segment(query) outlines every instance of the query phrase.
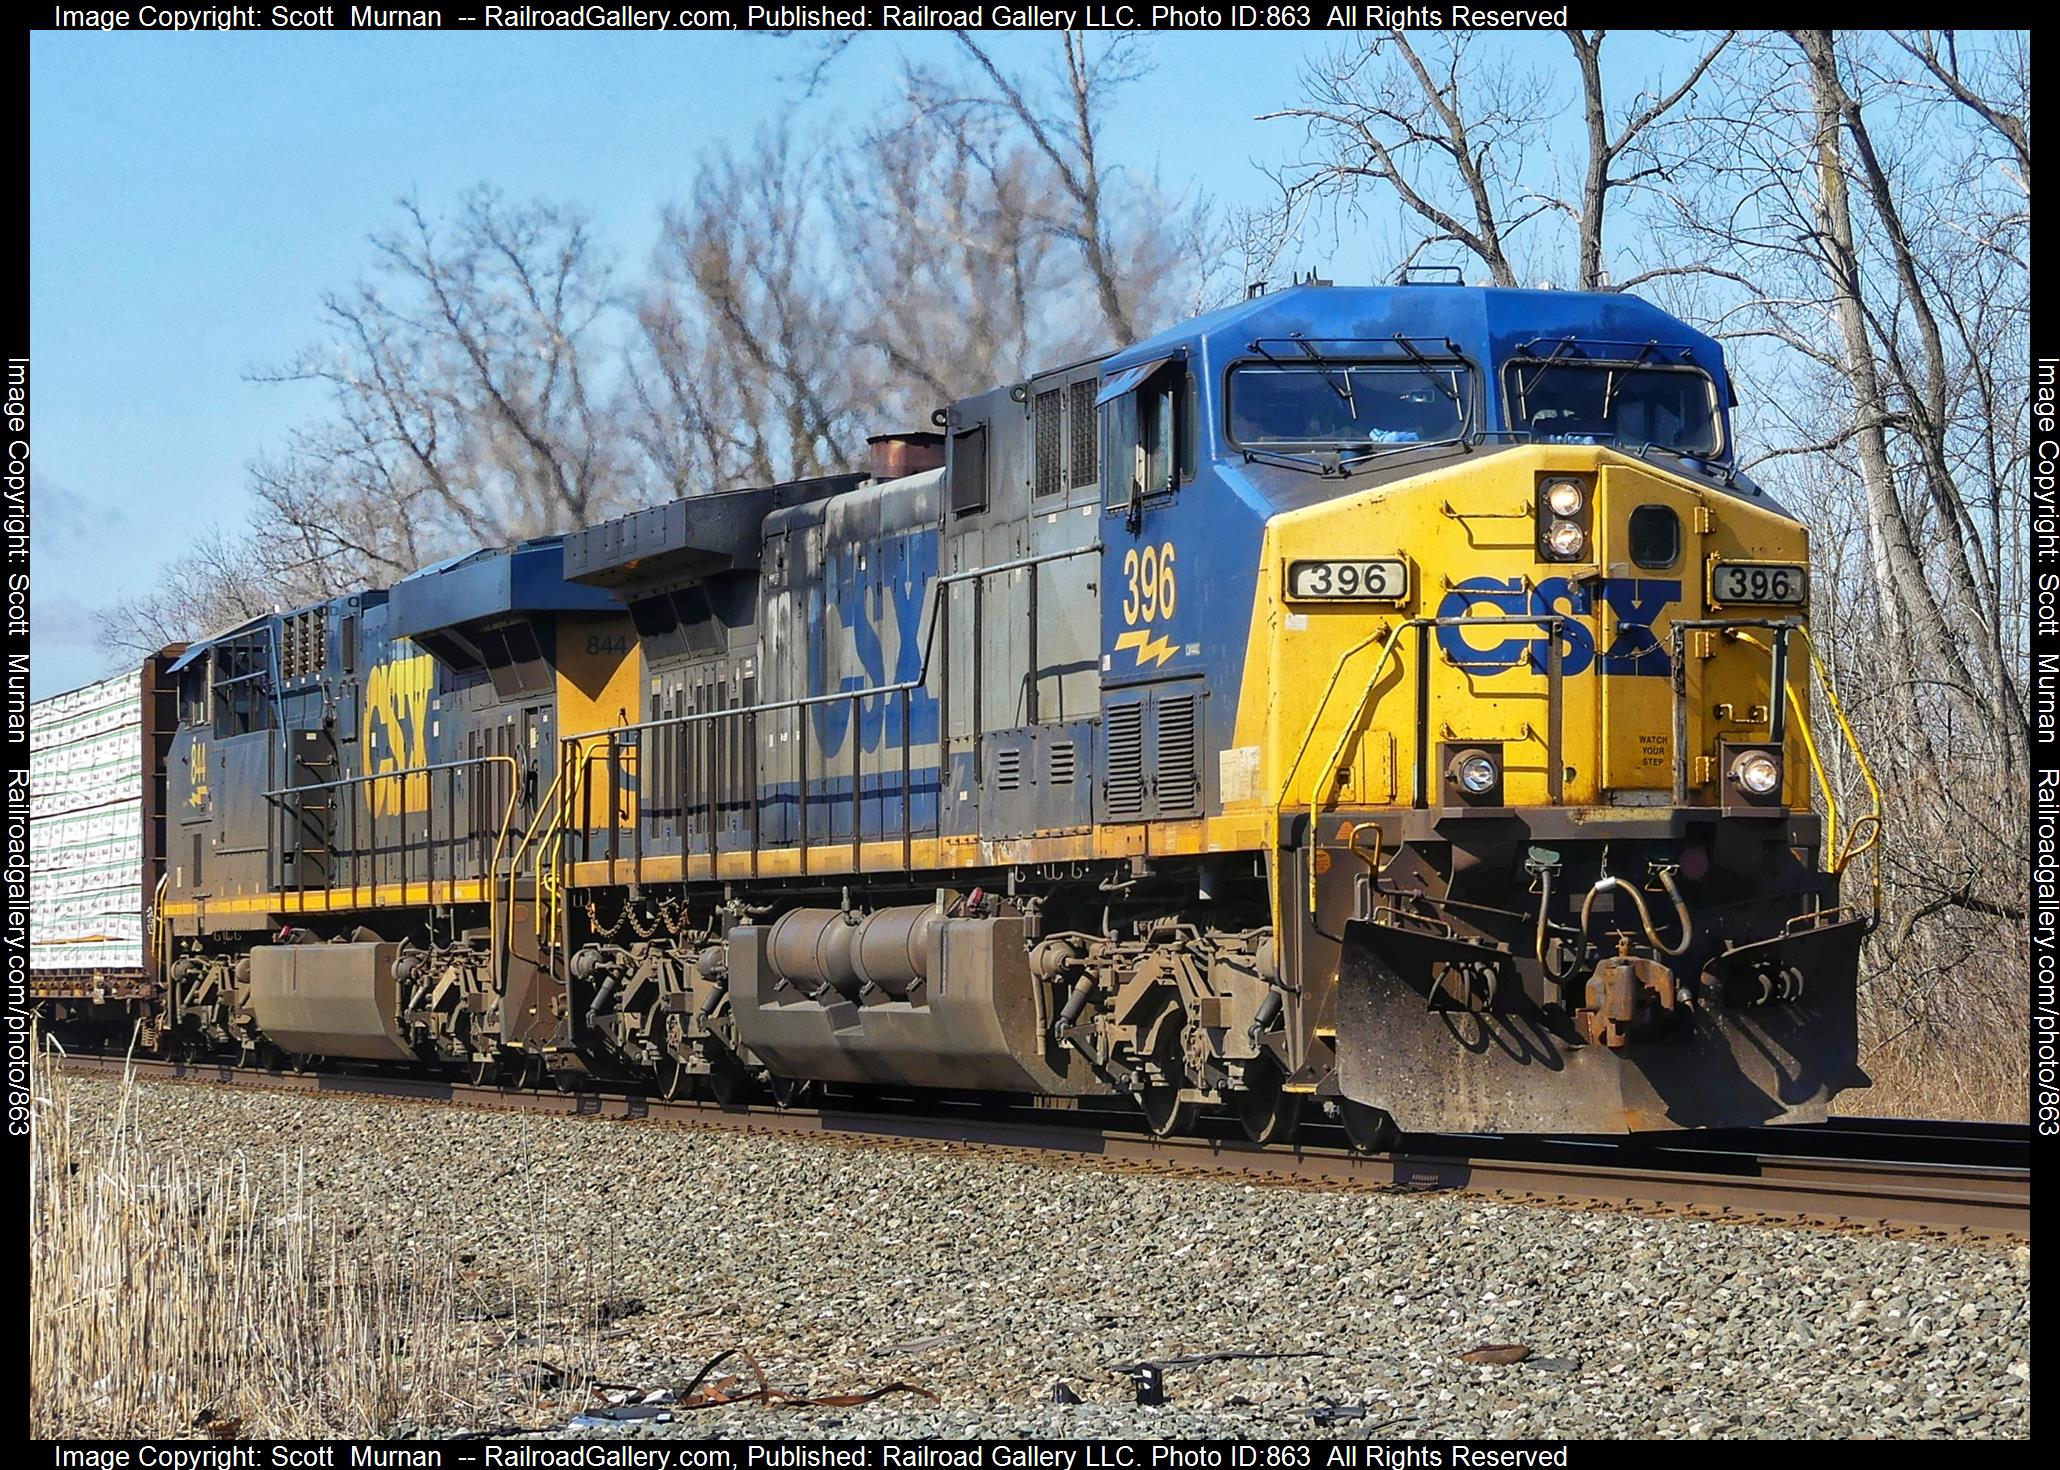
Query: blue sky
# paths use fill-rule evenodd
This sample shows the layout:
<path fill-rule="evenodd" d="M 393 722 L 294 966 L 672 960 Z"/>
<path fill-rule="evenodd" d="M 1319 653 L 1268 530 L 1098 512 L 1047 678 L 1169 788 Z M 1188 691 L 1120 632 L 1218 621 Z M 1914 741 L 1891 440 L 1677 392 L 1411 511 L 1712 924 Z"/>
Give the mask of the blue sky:
<path fill-rule="evenodd" d="M 367 262 L 366 234 L 393 222 L 393 200 L 412 190 L 438 208 L 477 182 L 585 205 L 627 272 L 637 273 L 655 240 L 659 209 L 682 192 L 700 154 L 794 111 L 804 125 L 832 127 L 886 96 L 903 49 L 943 54 L 948 37 L 865 36 L 841 59 L 825 92 L 803 102 L 797 77 L 816 53 L 810 38 L 663 34 L 99 34 L 34 32 L 30 81 L 31 350 L 34 358 L 34 691 L 39 697 L 101 675 L 109 662 L 92 644 L 91 610 L 148 585 L 202 527 L 243 521 L 245 465 L 319 405 L 301 389 L 247 383 L 242 375 L 317 339 L 320 294 L 353 281 Z M 1272 192 L 1255 163 L 1279 163 L 1301 142 L 1295 124 L 1253 120 L 1295 96 L 1298 66 L 1330 37 L 1299 34 L 1166 34 L 1155 39 L 1156 70 L 1129 94 L 1109 134 L 1110 155 L 1229 200 L 1262 201 Z M 1300 261 L 1347 281 L 1366 278 L 1366 242 L 1313 246 Z M 1521 41 L 1562 66 L 1568 53 L 1556 37 Z M 997 48 L 1049 46 L 1041 37 L 995 37 Z"/>

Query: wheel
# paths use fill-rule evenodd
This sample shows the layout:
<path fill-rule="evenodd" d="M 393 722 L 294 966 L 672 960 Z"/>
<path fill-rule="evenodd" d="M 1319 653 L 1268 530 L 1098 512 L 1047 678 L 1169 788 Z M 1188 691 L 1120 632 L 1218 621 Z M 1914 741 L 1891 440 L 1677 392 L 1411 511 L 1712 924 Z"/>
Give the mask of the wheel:
<path fill-rule="evenodd" d="M 1338 1098 L 1338 1115 L 1350 1148 L 1355 1154 L 1370 1155 L 1390 1151 L 1400 1135 L 1390 1113 L 1343 1098 Z"/>
<path fill-rule="evenodd" d="M 1236 1111 L 1248 1139 L 1256 1144 L 1265 1145 L 1290 1141 L 1299 1128 L 1304 1100 L 1301 1094 L 1287 1092 L 1282 1085 L 1284 1081 L 1277 1064 L 1263 1060 L 1248 1067 L 1245 1076 L 1246 1088 L 1235 1100 Z"/>
<path fill-rule="evenodd" d="M 783 1109 L 792 1108 L 806 1099 L 812 1085 L 809 1080 L 788 1078 L 775 1074 L 770 1074 L 768 1084 L 770 1093 L 776 1107 Z"/>
<path fill-rule="evenodd" d="M 1169 1086 L 1147 1087 L 1137 1098 L 1149 1132 L 1155 1137 L 1166 1138 L 1191 1132 L 1199 1112 L 1198 1104 L 1181 1099 L 1180 1088 Z"/>
<path fill-rule="evenodd" d="M 694 1077 L 683 1062 L 665 1053 L 659 1057 L 656 1063 L 657 1092 L 664 1101 L 676 1101 L 688 1095 L 693 1089 Z"/>
<path fill-rule="evenodd" d="M 710 1094 L 719 1105 L 725 1107 L 739 1106 L 746 1102 L 752 1089 L 752 1078 L 739 1063 L 726 1057 L 720 1057 L 713 1060 L 709 1080 Z"/>

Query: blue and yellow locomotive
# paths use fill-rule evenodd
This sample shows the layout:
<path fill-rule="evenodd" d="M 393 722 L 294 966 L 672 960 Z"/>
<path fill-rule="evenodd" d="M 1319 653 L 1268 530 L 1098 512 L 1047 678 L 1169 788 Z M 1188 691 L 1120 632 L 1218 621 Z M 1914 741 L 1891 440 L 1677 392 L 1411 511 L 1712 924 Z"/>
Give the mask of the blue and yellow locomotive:
<path fill-rule="evenodd" d="M 1400 1129 L 1583 1132 L 1815 1119 L 1857 1071 L 1854 978 L 1866 917 L 1840 899 L 1840 874 L 1879 826 L 1815 815 L 1805 532 L 1735 467 L 1725 359 L 1716 343 L 1632 296 L 1421 285 L 1339 289 L 1312 283 L 1254 297 L 1119 352 L 951 404 L 930 433 L 876 439 L 870 472 L 687 498 L 585 530 L 432 566 L 392 586 L 258 621 L 184 652 L 169 756 L 148 1034 L 160 1046 L 240 1046 L 523 1078 L 652 1077 L 664 1089 L 838 1086 L 1134 1099 L 1159 1132 L 1225 1105 L 1263 1142 L 1289 1135 L 1309 1099 L 1331 1101 L 1363 1148 Z"/>

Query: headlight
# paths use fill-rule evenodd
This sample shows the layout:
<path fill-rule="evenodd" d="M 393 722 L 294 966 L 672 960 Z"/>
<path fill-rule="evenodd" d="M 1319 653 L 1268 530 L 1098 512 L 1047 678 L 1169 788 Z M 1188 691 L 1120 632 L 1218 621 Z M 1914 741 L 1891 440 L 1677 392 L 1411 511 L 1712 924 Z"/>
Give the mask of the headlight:
<path fill-rule="evenodd" d="M 1732 765 L 1732 776 L 1741 789 L 1755 797 L 1765 797 L 1777 790 L 1781 782 L 1780 763 L 1770 754 L 1760 751 L 1750 751 L 1741 755 Z"/>
<path fill-rule="evenodd" d="M 1585 502 L 1584 489 L 1578 481 L 1567 479 L 1548 481 L 1544 494 L 1545 504 L 1553 515 L 1564 518 L 1570 518 L 1578 514 Z"/>
<path fill-rule="evenodd" d="M 1571 560 L 1579 556 L 1585 548 L 1586 534 L 1580 526 L 1572 520 L 1560 519 L 1553 522 L 1546 531 L 1544 541 L 1547 552 L 1556 559 Z"/>
<path fill-rule="evenodd" d="M 1475 754 L 1460 761 L 1455 774 L 1459 785 L 1470 794 L 1478 796 L 1488 793 L 1496 784 L 1497 774 L 1494 762 L 1484 754 Z"/>

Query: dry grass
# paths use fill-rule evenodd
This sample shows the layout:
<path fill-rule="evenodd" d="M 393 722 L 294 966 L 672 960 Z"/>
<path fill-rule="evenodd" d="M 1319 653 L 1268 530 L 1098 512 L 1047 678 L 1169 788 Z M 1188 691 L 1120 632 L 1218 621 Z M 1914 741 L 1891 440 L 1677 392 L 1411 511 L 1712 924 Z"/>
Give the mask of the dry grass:
<path fill-rule="evenodd" d="M 138 1088 L 125 1084 L 114 1120 L 81 1118 L 65 1074 L 46 1063 L 35 1068 L 30 1171 L 30 1435 L 157 1435 L 377 1436 L 402 1421 L 433 1422 L 456 1410 L 479 1376 L 478 1348 L 458 1344 L 459 1271 L 450 1246 L 396 1255 L 364 1228 L 320 1217 L 298 1159 L 281 1156 L 275 1176 L 255 1174 L 242 1157 L 203 1164 L 150 1147 L 133 1127 Z"/>
<path fill-rule="evenodd" d="M 2024 1122 L 2028 1116 L 2030 1073 L 2027 977 L 2031 971 L 2028 933 L 2001 922 L 1990 924 L 1985 945 L 1937 972 L 1947 980 L 1920 994 L 1902 981 L 1904 972 L 1889 958 L 1861 994 L 1861 1064 L 1874 1080 L 1874 1087 L 1842 1095 L 1835 1106 L 1841 1113 Z"/>

